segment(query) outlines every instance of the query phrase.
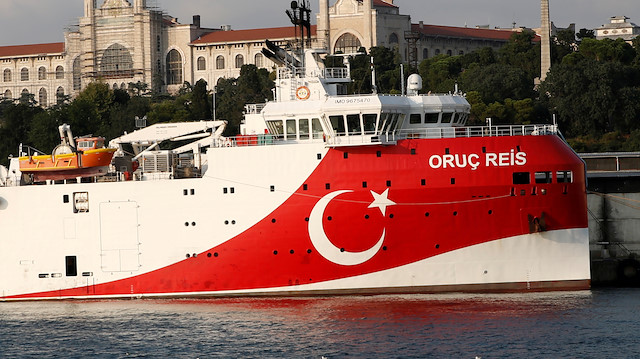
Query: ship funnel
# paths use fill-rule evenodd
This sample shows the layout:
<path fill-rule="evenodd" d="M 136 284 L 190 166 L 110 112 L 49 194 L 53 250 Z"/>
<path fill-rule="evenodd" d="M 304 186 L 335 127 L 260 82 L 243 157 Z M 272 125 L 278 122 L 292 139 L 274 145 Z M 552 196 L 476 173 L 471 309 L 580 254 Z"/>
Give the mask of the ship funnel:
<path fill-rule="evenodd" d="M 413 96 L 418 95 L 418 93 L 422 88 L 423 87 L 422 80 L 421 76 L 417 74 L 413 74 L 408 77 L 407 93 L 409 96 Z"/>

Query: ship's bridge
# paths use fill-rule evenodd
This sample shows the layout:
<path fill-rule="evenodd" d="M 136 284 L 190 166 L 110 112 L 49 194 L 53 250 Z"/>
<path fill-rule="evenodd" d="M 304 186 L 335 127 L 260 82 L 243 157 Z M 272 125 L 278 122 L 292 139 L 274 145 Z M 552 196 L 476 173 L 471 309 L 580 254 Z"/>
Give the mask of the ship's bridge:
<path fill-rule="evenodd" d="M 270 102 L 264 106 L 250 105 L 245 110 L 245 121 L 242 127 L 242 135 L 268 134 L 273 135 L 275 140 L 294 141 L 323 140 L 330 146 L 385 144 L 395 142 L 401 133 L 406 137 L 419 137 L 420 129 L 435 128 L 449 128 L 463 126 L 468 118 L 470 106 L 464 97 L 455 95 L 426 95 L 404 96 L 369 94 L 371 95 L 329 96 L 322 100 L 282 102 Z"/>

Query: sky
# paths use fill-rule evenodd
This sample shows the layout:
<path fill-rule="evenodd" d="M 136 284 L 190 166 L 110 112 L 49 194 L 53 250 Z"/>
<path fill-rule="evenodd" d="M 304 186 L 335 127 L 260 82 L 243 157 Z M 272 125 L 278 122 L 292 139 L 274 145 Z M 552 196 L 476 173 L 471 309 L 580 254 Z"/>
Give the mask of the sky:
<path fill-rule="evenodd" d="M 514 22 L 519 26 L 534 28 L 540 25 L 540 0 L 395 0 L 394 4 L 399 6 L 401 14 L 410 15 L 413 23 L 422 21 L 426 24 L 473 27 L 479 25 L 507 28 Z M 78 23 L 77 19 L 83 15 L 83 0 L 0 0 L 0 46 L 58 42 L 64 41 L 63 33 L 69 26 Z M 155 5 L 183 23 L 190 23 L 194 14 L 201 15 L 203 27 L 218 28 L 222 25 L 231 25 L 233 29 L 246 29 L 268 27 L 291 26 L 284 12 L 291 5 L 289 0 L 148 0 L 148 4 Z M 640 24 L 640 7 L 637 0 L 588 1 L 584 0 L 550 0 L 551 19 L 557 27 L 566 27 L 571 23 L 576 23 L 576 29 L 585 28 L 594 29 L 608 22 L 611 16 L 626 15 L 633 22 Z M 310 0 L 311 6 L 316 14 L 319 0 Z"/>

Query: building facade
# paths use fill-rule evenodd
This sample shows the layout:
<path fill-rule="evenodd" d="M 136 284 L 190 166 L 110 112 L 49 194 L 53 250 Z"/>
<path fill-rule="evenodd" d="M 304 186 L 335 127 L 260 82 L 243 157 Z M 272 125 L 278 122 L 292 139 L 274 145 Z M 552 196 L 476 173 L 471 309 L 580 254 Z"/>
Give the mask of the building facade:
<path fill-rule="evenodd" d="M 232 30 L 230 26 L 215 28 L 202 28 L 200 16 L 194 15 L 192 24 L 182 24 L 176 19 L 148 6 L 145 0 L 84 0 L 84 15 L 73 30 L 66 32 L 62 43 L 0 47 L 0 97 L 15 100 L 31 93 L 40 106 L 50 106 L 66 96 L 74 97 L 90 82 L 101 81 L 113 88 L 124 89 L 131 83 L 141 82 L 158 91 L 176 92 L 185 82 L 194 83 L 202 79 L 213 85 L 221 78 L 238 77 L 243 64 L 254 64 L 261 68 L 273 68 L 274 64 L 261 54 L 265 38 L 284 46 L 296 41 L 294 26 L 245 30 Z M 403 59 L 420 60 L 440 54 L 459 55 L 487 46 L 497 48 L 509 41 L 510 31 L 413 24 L 409 16 L 401 14 L 398 6 L 391 0 L 338 0 L 332 7 L 327 0 L 319 0 L 320 9 L 317 18 L 318 25 L 311 27 L 313 46 L 326 48 L 331 52 L 352 53 L 375 46 L 395 47 Z"/>
<path fill-rule="evenodd" d="M 621 38 L 630 44 L 640 33 L 640 26 L 630 22 L 628 17 L 624 16 L 614 16 L 610 18 L 610 23 L 603 25 L 595 30 L 596 39 L 600 40 L 608 38 L 614 40 L 618 38 Z"/>

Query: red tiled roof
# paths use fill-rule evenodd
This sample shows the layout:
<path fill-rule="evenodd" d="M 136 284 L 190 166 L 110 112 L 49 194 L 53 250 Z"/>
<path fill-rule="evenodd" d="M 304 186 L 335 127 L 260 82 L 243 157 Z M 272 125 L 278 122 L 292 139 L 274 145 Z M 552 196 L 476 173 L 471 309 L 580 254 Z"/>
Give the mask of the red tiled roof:
<path fill-rule="evenodd" d="M 412 30 L 415 32 L 419 32 L 425 35 L 450 37 L 461 38 L 471 38 L 486 39 L 508 41 L 513 33 L 512 31 L 506 30 L 480 29 L 476 28 L 456 27 L 449 26 L 427 25 L 426 24 L 421 27 L 419 24 L 412 24 Z"/>
<path fill-rule="evenodd" d="M 0 46 L 0 57 L 11 57 L 32 55 L 51 54 L 63 53 L 65 50 L 65 43 L 48 43 L 46 44 L 18 45 L 16 46 Z"/>
<path fill-rule="evenodd" d="M 292 25 L 288 27 L 269 28 L 257 29 L 221 31 L 215 31 L 204 35 L 191 43 L 195 45 L 199 45 L 215 43 L 234 42 L 259 41 L 263 41 L 266 39 L 278 39 L 291 38 L 295 37 L 295 29 Z M 312 36 L 316 36 L 316 25 L 312 25 L 311 30 Z"/>
<path fill-rule="evenodd" d="M 373 5 L 376 6 L 387 7 L 391 7 L 398 8 L 398 6 L 392 4 L 382 0 L 373 0 Z"/>

